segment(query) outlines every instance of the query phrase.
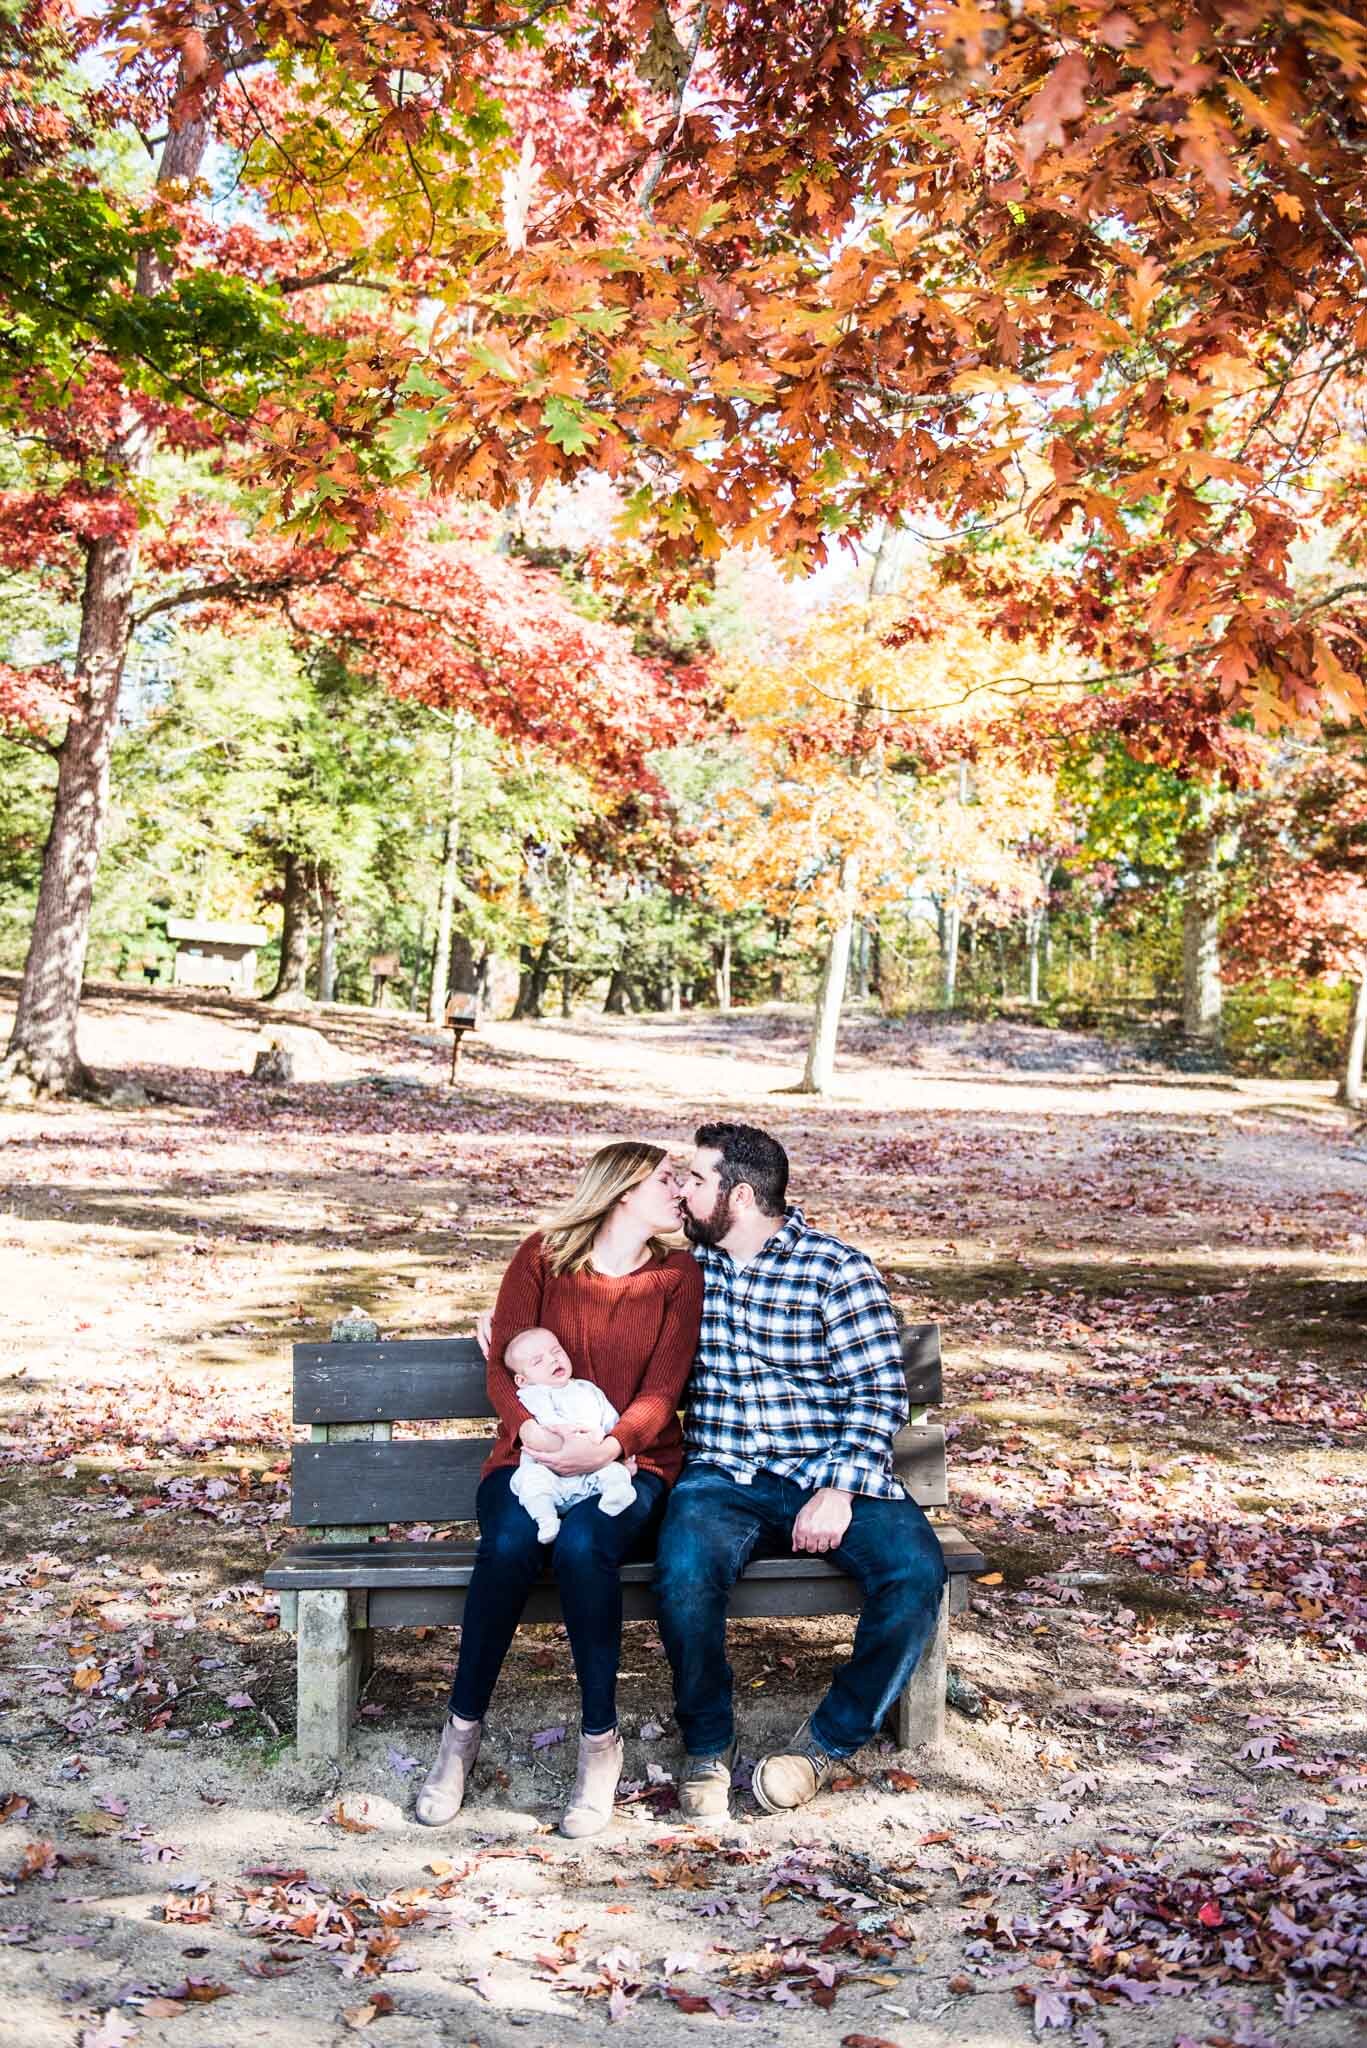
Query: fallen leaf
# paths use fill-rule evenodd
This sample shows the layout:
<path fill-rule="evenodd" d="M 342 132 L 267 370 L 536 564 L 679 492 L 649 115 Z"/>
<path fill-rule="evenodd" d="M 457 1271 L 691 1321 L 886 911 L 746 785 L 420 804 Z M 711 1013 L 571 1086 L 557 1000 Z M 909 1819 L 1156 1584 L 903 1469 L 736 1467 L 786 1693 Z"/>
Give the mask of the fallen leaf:
<path fill-rule="evenodd" d="M 77 1832 L 88 1837 L 95 1837 L 121 1833 L 125 1824 L 124 1819 L 117 1815 L 93 1809 L 77 1811 L 72 1817 L 70 1824 Z"/>
<path fill-rule="evenodd" d="M 172 1987 L 167 1996 L 186 2003 L 210 2003 L 231 1995 L 230 1987 L 218 1981 L 202 1978 L 188 1977 L 179 1984 Z"/>
<path fill-rule="evenodd" d="M 376 2018 L 390 2014 L 394 2011 L 393 1996 L 378 1990 L 362 2005 L 344 2010 L 342 2016 L 344 2024 L 354 2030 L 360 2030 L 370 2025 Z"/>
<path fill-rule="evenodd" d="M 349 1832 L 361 1834 L 377 1831 L 377 1825 L 355 1817 L 346 1812 L 343 1802 L 339 1800 L 331 1810 L 328 1817 L 332 1823 Z"/>
<path fill-rule="evenodd" d="M 123 2048 L 140 2039 L 139 2033 L 131 2027 L 117 2010 L 111 2010 L 93 2027 L 83 2028 L 79 2036 L 79 2048 Z"/>
<path fill-rule="evenodd" d="M 17 1882 L 26 1882 L 36 1878 L 50 1880 L 55 1876 L 57 1867 L 57 1853 L 52 1843 L 43 1839 L 27 1844 L 15 1875 Z"/>

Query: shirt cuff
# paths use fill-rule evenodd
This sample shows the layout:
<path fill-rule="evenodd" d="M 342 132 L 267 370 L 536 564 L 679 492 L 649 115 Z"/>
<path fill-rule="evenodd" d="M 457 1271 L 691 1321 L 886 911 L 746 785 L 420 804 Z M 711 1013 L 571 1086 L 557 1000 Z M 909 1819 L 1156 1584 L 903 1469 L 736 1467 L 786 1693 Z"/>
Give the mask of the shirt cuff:
<path fill-rule="evenodd" d="M 872 1475 L 866 1465 L 844 1461 L 836 1457 L 827 1456 L 814 1462 L 807 1476 L 807 1483 L 813 1491 L 822 1488 L 833 1488 L 855 1495 L 867 1492 Z"/>

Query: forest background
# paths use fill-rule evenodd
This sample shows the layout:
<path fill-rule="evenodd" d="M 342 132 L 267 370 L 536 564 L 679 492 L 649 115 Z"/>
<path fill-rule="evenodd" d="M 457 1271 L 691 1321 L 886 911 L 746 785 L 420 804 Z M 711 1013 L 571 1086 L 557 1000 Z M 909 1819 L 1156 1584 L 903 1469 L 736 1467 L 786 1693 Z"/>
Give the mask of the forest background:
<path fill-rule="evenodd" d="M 519 961 L 515 1008 L 813 1000 L 806 1087 L 828 1086 L 845 989 L 885 1007 L 1016 1004 L 1083 1021 L 1124 1006 L 1175 1012 L 1190 1047 L 1215 1046 L 1230 985 L 1226 1047 L 1240 1063 L 1336 1067 L 1357 1101 L 1367 1020 L 1367 776 L 1362 721 L 1363 28 L 1340 9 L 1138 7 L 796 9 L 777 43 L 743 6 L 673 16 L 651 4 L 417 13 L 401 27 L 363 6 L 308 10 L 14 6 L 4 10 L 0 504 L 0 950 L 24 974 L 5 1076 L 19 1095 L 89 1086 L 75 1042 L 83 970 L 144 980 L 169 973 L 168 918 L 267 919 L 271 1001 L 363 999 L 374 953 L 398 952 L 403 993 L 435 1018 L 501 955 Z"/>

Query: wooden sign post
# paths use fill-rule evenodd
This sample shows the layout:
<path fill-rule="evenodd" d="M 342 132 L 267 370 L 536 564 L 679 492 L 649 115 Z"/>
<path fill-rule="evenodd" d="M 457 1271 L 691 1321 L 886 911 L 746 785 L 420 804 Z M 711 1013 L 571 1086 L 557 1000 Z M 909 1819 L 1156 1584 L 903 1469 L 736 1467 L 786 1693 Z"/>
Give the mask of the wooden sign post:
<path fill-rule="evenodd" d="M 478 1001 L 474 995 L 454 994 L 448 998 L 444 1020 L 453 1032 L 453 1044 L 449 1082 L 452 1086 L 456 1082 L 463 1038 L 466 1032 L 478 1029 Z"/>

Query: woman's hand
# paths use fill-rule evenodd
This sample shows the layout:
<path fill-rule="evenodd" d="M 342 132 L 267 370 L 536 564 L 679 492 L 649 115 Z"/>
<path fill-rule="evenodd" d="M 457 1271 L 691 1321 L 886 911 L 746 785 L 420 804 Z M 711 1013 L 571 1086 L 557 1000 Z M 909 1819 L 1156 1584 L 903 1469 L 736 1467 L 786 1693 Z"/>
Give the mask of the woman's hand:
<path fill-rule="evenodd" d="M 489 1356 L 493 1319 L 493 1309 L 486 1307 L 478 1312 L 475 1320 L 474 1335 L 482 1355 L 487 1360 Z"/>
<path fill-rule="evenodd" d="M 588 1431 L 565 1432 L 561 1448 L 554 1454 L 533 1453 L 539 1462 L 560 1477 L 577 1477 L 594 1473 L 622 1457 L 622 1446 L 615 1436 L 599 1438 Z"/>
<path fill-rule="evenodd" d="M 553 1455 L 559 1452 L 565 1440 L 563 1434 L 529 1417 L 519 1428 L 519 1441 L 525 1450 L 542 1460 L 548 1455 Z"/>

